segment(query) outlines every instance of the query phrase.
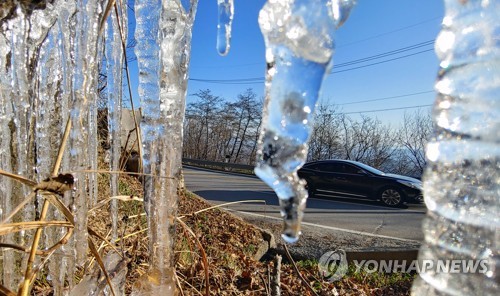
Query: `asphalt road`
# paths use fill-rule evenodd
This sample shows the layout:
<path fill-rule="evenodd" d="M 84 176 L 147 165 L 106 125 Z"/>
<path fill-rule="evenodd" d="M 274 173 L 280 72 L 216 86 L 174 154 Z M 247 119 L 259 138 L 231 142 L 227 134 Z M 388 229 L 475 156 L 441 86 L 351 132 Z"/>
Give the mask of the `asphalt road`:
<path fill-rule="evenodd" d="M 327 196 L 322 196 L 308 199 L 304 222 L 316 225 L 320 228 L 366 234 L 366 235 L 386 237 L 408 240 L 423 241 L 423 234 L 421 228 L 421 224 L 425 215 L 426 209 L 424 204 L 410 204 L 405 208 L 394 208 L 386 207 L 377 202 L 371 201 L 358 200 Z M 231 205 L 226 208 L 256 215 L 279 218 L 278 198 L 270 188 L 256 177 L 208 170 L 190 167 L 184 167 L 185 182 L 187 189 L 208 200 L 215 204 L 242 201 L 261 200 L 261 202 L 244 203 Z"/>

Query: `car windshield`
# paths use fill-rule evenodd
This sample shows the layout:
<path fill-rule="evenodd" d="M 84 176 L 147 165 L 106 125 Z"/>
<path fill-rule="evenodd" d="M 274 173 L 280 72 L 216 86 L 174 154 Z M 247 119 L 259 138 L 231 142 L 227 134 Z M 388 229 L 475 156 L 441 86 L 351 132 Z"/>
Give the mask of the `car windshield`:
<path fill-rule="evenodd" d="M 385 173 L 372 167 L 362 163 L 353 161 L 352 163 L 353 163 L 362 168 L 372 173 L 380 175 L 385 175 Z"/>

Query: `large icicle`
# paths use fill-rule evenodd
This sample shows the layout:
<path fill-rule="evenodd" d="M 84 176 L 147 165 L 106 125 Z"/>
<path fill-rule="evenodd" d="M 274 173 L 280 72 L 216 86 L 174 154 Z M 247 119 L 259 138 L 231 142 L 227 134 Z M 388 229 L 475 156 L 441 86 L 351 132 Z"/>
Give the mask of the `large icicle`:
<path fill-rule="evenodd" d="M 468 1 L 444 0 L 445 11 L 440 32 L 436 39 L 435 50 L 440 62 L 435 87 L 437 94 L 433 109 L 434 135 L 426 147 L 427 166 L 423 177 L 425 203 L 428 210 L 422 226 L 425 239 L 419 251 L 419 262 L 452 262 L 452 266 L 460 266 L 460 272 L 434 267 L 422 268 L 412 290 L 412 295 L 499 295 L 500 287 L 500 73 L 500 1 Z M 465 267 L 466 262 L 481 266 L 481 271 Z"/>
<path fill-rule="evenodd" d="M 180 0 L 163 1 L 163 5 L 157 0 L 138 0 L 136 4 L 136 14 L 137 18 L 136 39 L 140 41 L 135 49 L 140 69 L 140 78 L 139 93 L 141 97 L 141 105 L 144 110 L 141 125 L 142 132 L 144 173 L 154 176 L 145 175 L 144 191 L 145 207 L 148 217 L 150 248 L 150 269 L 146 275 L 140 279 L 134 290 L 134 295 L 173 295 L 175 291 L 173 256 L 173 229 L 177 206 L 177 190 L 181 173 L 182 123 L 183 121 L 192 26 L 197 6 L 197 0 L 191 0 L 190 5 L 184 8 Z"/>
<path fill-rule="evenodd" d="M 76 34 L 71 53 L 74 60 L 74 73 L 72 77 L 72 87 L 70 103 L 72 130 L 70 136 L 70 171 L 78 171 L 90 169 L 89 152 L 94 150 L 91 145 L 97 145 L 97 141 L 90 141 L 88 128 L 91 124 L 89 114 L 89 107 L 94 107 L 96 99 L 95 82 L 97 67 L 96 53 L 97 45 L 97 35 L 99 27 L 99 14 L 102 8 L 99 0 L 80 0 L 76 3 L 79 8 L 76 13 Z M 78 261 L 83 260 L 87 250 L 87 227 L 86 214 L 88 210 L 87 200 L 94 198 L 87 195 L 93 192 L 92 176 L 88 173 L 78 173 L 74 175 L 77 180 L 76 188 L 73 198 L 72 210 L 75 216 L 75 240 L 79 243 L 75 244 L 75 253 Z"/>
<path fill-rule="evenodd" d="M 227 55 L 229 51 L 230 47 L 230 43 L 232 26 L 232 22 L 234 13 L 234 9 L 233 0 L 217 0 L 218 6 L 217 44 L 217 49 L 219 54 L 223 56 Z"/>
<path fill-rule="evenodd" d="M 0 128 L 2 132 L 2 137 L 0 137 L 0 168 L 7 171 L 13 172 L 11 160 L 13 156 L 12 150 L 13 134 L 12 130 L 13 118 L 12 106 L 10 101 L 11 95 L 10 87 L 11 83 L 10 78 L 11 68 L 7 65 L 10 65 L 10 60 L 11 50 L 9 38 L 5 34 L 0 34 Z M 2 278 L 3 285 L 10 287 L 19 285 L 21 279 L 11 267 L 20 265 L 20 262 L 16 260 L 14 251 L 8 251 L 2 249 L 2 258 L 1 262 Z M 0 176 L 0 218 L 2 222 L 6 215 L 12 211 L 15 206 L 12 196 L 13 183 L 10 178 Z M 15 243 L 14 239 L 14 235 L 10 234 L 1 237 L 3 243 Z"/>
<path fill-rule="evenodd" d="M 56 0 L 2 2 L 0 21 L 2 33 L 0 37 L 0 102 L 0 121 L 2 132 L 9 135 L 2 135 L 0 167 L 28 178 L 40 181 L 52 174 L 54 159 L 67 118 L 71 116 L 73 125 L 72 133 L 60 171 L 71 172 L 95 168 L 96 147 L 95 134 L 96 114 L 87 110 L 95 106 L 95 92 L 97 28 L 102 10 L 100 0 L 80 0 L 76 1 Z M 49 264 L 50 273 L 48 279 L 53 283 L 55 295 L 63 295 L 66 281 L 71 288 L 73 278 L 72 273 L 76 264 L 75 259 L 86 260 L 86 225 L 87 203 L 96 192 L 95 174 L 78 173 L 78 190 L 72 197 L 70 192 L 62 200 L 69 206 L 76 217 L 76 229 L 74 238 L 54 253 Z M 2 177 L 1 186 L 2 209 L 9 211 L 23 199 L 30 190 L 26 187 L 22 187 Z M 2 269 L 3 283 L 10 288 L 17 287 L 25 263 L 7 251 Z M 43 241 L 37 247 L 52 245 L 65 229 L 51 230 L 46 231 Z M 32 202 L 23 208 L 22 219 L 26 221 L 35 219 L 37 210 Z M 12 242 L 22 245 L 30 245 L 32 240 L 27 232 L 16 237 Z M 62 218 L 59 212 L 50 210 L 46 218 Z"/>
<path fill-rule="evenodd" d="M 59 141 L 69 116 L 69 109 L 72 90 L 72 75 L 74 66 L 71 59 L 72 53 L 71 45 L 73 41 L 74 21 L 74 14 L 77 8 L 75 2 L 65 2 L 63 3 L 57 3 L 61 9 L 56 23 L 51 31 L 57 41 L 55 54 L 53 67 L 60 70 L 61 79 L 57 82 L 58 86 L 52 99 L 56 101 L 56 112 L 54 116 L 58 123 L 51 126 Z M 54 295 L 64 295 L 66 290 L 65 285 L 66 280 L 70 275 L 75 266 L 74 253 L 74 240 L 70 240 L 67 245 L 55 252 L 48 264 L 49 270 L 48 277 L 54 289 Z M 45 232 L 47 246 L 52 245 L 58 241 L 65 233 L 66 229 L 50 229 Z M 61 168 L 62 171 L 70 171 L 69 152 L 69 147 L 67 147 Z M 56 209 L 50 208 L 48 217 L 52 217 L 63 220 L 64 216 Z M 69 207 L 71 200 L 71 193 L 67 192 L 63 200 Z M 51 165 L 44 173 L 51 174 L 53 165 Z M 55 145 L 59 147 L 59 143 Z"/>
<path fill-rule="evenodd" d="M 39 79 L 38 65 L 44 54 L 42 46 L 50 29 L 56 20 L 60 7 L 55 5 L 49 5 L 43 1 L 37 6 L 30 6 L 25 3 L 2 4 L 2 8 L 12 8 L 12 13 L 4 14 L 5 10 L 0 12 L 0 24 L 2 32 L 0 39 L 0 100 L 2 105 L 0 112 L 2 136 L 0 168 L 10 171 L 31 179 L 36 179 L 40 168 L 38 162 L 38 142 L 40 135 L 37 130 L 39 109 L 42 102 L 37 95 L 40 88 L 45 87 Z M 5 214 L 9 213 L 30 192 L 29 188 L 13 183 L 7 178 L 0 178 L 1 185 L 0 197 Z M 18 285 L 22 273 L 13 267 L 24 268 L 26 264 L 19 253 L 3 249 L 3 283 L 10 287 Z M 31 244 L 32 232 L 26 232 L 19 235 L 6 235 L 4 242 L 26 245 Z M 30 203 L 23 209 L 22 214 L 14 217 L 14 221 L 24 220 L 33 220 L 36 216 L 36 209 L 34 204 Z M 32 10 L 45 8 L 45 10 Z"/>
<path fill-rule="evenodd" d="M 64 128 L 64 124 L 67 120 L 68 115 L 62 109 L 63 92 L 62 87 L 64 71 L 62 69 L 61 64 L 63 60 L 58 46 L 59 30 L 59 26 L 56 24 L 49 34 L 40 52 L 40 58 L 37 67 L 37 73 L 38 89 L 36 95 L 37 99 L 36 114 L 36 138 L 37 160 L 36 168 L 38 176 L 37 181 L 39 182 L 52 174 L 52 170 L 55 162 L 60 144 L 61 132 Z M 66 273 L 65 264 L 61 262 L 65 259 L 60 252 L 56 252 L 52 257 L 49 263 L 49 278 L 54 290 L 54 295 L 62 295 L 64 288 L 64 277 Z M 54 245 L 65 233 L 65 229 L 50 228 L 44 231 L 44 239 L 45 247 Z M 60 213 L 54 207 L 50 207 L 46 217 L 47 220 L 64 220 L 64 216 Z M 41 206 L 43 202 L 43 197 L 38 197 L 38 204 Z"/>
<path fill-rule="evenodd" d="M 278 196 L 284 221 L 283 239 L 289 243 L 297 242 L 300 232 L 300 225 L 307 196 L 303 181 L 299 179 L 296 172 L 304 164 L 307 154 L 307 141 L 309 137 L 312 118 L 322 81 L 330 69 L 334 46 L 333 36 L 336 28 L 344 22 L 348 15 L 354 1 L 340 0 L 274 0 L 266 3 L 259 15 L 259 22 L 266 44 L 266 59 L 268 67 L 266 75 L 266 89 L 262 132 L 259 141 L 258 158 L 255 173 L 274 190 Z"/>
<path fill-rule="evenodd" d="M 121 143 L 121 116 L 122 94 L 122 83 L 123 55 L 124 57 L 123 49 L 121 44 L 122 40 L 120 35 L 120 31 L 118 27 L 118 20 L 114 12 L 108 20 L 108 34 L 106 40 L 106 58 L 107 76 L 108 116 L 108 129 L 110 136 L 110 144 L 111 148 L 110 159 L 110 167 L 111 171 L 116 171 L 120 170 Z M 117 228 L 118 216 L 117 200 L 112 200 L 111 205 L 112 238 L 117 239 Z M 119 195 L 118 188 L 118 174 L 111 174 L 110 179 L 110 192 L 111 196 L 115 196 Z"/>

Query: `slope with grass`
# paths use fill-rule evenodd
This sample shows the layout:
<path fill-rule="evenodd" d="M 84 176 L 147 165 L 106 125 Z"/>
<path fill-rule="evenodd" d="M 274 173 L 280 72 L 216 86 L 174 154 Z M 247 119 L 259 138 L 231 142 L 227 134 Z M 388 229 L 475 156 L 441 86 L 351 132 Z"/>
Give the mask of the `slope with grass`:
<path fill-rule="evenodd" d="M 213 206 L 203 199 L 187 191 L 181 191 L 178 211 L 179 219 L 176 230 L 175 255 L 177 282 L 181 295 L 266 295 L 270 295 L 273 283 L 272 276 L 275 263 L 272 250 L 263 260 L 256 260 L 254 256 L 258 247 L 264 240 L 263 234 L 261 229 L 222 209 Z M 300 260 L 296 265 L 302 276 L 313 289 L 309 289 L 302 279 L 298 276 L 292 263 L 285 258 L 280 270 L 282 295 L 359 295 L 407 295 L 413 279 L 413 275 L 397 274 L 390 275 L 380 274 L 350 274 L 341 281 L 332 283 L 321 279 L 316 260 Z M 119 236 L 116 247 L 123 257 L 121 266 L 126 269 L 124 294 L 129 294 L 138 278 L 144 275 L 148 268 L 148 245 L 146 229 L 147 225 L 141 201 L 119 201 Z M 109 235 L 110 223 L 108 218 L 109 210 L 107 206 L 98 208 L 93 214 L 90 224 L 104 236 Z M 127 175 L 120 175 L 120 194 L 132 196 L 142 196 L 142 187 L 138 179 Z M 36 295 L 50 295 L 50 284 L 45 280 L 39 280 L 34 290 Z M 89 264 L 94 259 L 90 256 L 88 264 L 75 278 L 79 280 L 96 268 Z M 106 198 L 107 180 L 103 177 L 102 184 L 102 199 Z M 117 252 L 111 247 L 102 245 L 101 253 Z M 119 273 L 115 270 L 111 275 Z"/>

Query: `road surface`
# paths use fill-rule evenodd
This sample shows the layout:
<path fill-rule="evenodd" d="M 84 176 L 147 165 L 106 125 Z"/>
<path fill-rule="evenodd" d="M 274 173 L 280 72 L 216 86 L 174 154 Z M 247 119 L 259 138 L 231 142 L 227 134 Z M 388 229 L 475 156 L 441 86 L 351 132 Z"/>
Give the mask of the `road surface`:
<path fill-rule="evenodd" d="M 304 218 L 304 222 L 321 228 L 351 232 L 374 236 L 387 237 L 406 240 L 423 241 L 423 234 L 421 228 L 421 224 L 425 215 L 426 209 L 424 204 L 409 204 L 407 208 L 394 208 L 386 207 L 377 202 L 325 196 L 319 196 L 319 198 L 312 198 L 308 199 Z M 244 203 L 227 206 L 226 208 L 256 215 L 279 218 L 278 198 L 270 188 L 256 177 L 230 173 L 219 172 L 191 167 L 184 167 L 185 182 L 187 189 L 208 200 L 215 204 L 239 201 L 262 200 L 263 202 Z"/>

